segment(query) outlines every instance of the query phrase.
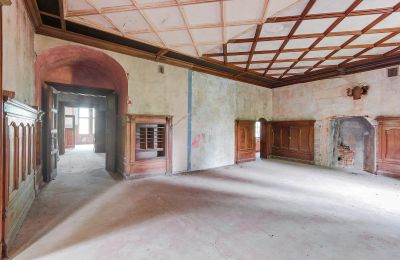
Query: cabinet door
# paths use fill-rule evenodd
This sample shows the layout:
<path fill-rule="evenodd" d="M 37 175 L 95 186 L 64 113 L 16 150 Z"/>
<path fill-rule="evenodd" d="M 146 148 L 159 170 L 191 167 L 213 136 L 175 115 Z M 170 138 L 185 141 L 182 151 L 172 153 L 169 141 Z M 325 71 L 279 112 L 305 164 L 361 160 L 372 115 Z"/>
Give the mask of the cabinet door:
<path fill-rule="evenodd" d="M 379 150 L 378 171 L 386 173 L 400 175 L 400 119 L 396 118 L 386 118 L 379 122 Z"/>
<path fill-rule="evenodd" d="M 256 151 L 255 128 L 255 121 L 242 120 L 238 120 L 236 123 L 236 163 L 255 160 L 256 158 Z"/>

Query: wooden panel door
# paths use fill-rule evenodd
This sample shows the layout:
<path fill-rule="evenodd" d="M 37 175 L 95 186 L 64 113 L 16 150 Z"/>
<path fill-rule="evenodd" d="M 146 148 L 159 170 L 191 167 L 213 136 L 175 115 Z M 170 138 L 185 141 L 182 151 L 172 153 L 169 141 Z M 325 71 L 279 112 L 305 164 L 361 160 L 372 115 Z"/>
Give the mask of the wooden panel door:
<path fill-rule="evenodd" d="M 378 172 L 388 174 L 392 174 L 400 176 L 400 118 L 387 118 L 381 117 L 377 119 L 379 123 L 378 136 L 379 134 L 378 143 L 379 149 L 378 168 Z"/>
<path fill-rule="evenodd" d="M 255 121 L 243 120 L 237 120 L 236 123 L 236 151 L 235 155 L 236 159 L 236 163 L 251 161 L 256 159 L 256 150 L 255 127 Z"/>
<path fill-rule="evenodd" d="M 64 142 L 65 148 L 74 148 L 75 146 L 75 116 L 66 115 L 64 121 Z"/>
<path fill-rule="evenodd" d="M 44 181 L 49 182 L 56 177 L 57 173 L 57 167 L 59 154 L 58 143 L 58 94 L 59 92 L 52 87 L 46 85 L 43 89 L 42 103 L 43 110 L 45 113 L 44 121 L 43 140 L 43 163 L 44 161 L 43 173 Z"/>
<path fill-rule="evenodd" d="M 105 139 L 106 147 L 105 146 L 106 153 L 106 170 L 112 172 L 116 172 L 116 144 L 117 122 L 117 95 L 114 93 L 107 95 L 106 100 L 107 100 L 106 123 L 106 130 L 105 128 L 106 136 L 106 141 Z"/>
<path fill-rule="evenodd" d="M 95 148 L 95 153 L 105 153 L 105 146 L 106 134 L 105 130 L 106 126 L 106 112 L 96 108 L 95 113 L 95 140 L 94 144 Z"/>

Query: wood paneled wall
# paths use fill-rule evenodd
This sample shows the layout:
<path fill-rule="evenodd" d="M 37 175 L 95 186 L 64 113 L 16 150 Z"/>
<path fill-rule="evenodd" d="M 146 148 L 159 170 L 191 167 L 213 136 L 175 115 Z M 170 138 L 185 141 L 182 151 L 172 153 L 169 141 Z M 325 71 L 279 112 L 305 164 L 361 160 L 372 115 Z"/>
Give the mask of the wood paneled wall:
<path fill-rule="evenodd" d="M 4 192 L 3 219 L 2 223 L 3 233 L 3 255 L 7 255 L 7 247 L 14 239 L 30 208 L 35 197 L 35 179 L 38 174 L 37 155 L 37 146 L 39 142 L 37 132 L 37 127 L 39 115 L 38 111 L 31 107 L 12 99 L 12 93 L 4 93 L 4 128 L 3 143 L 4 141 L 3 152 L 3 183 L 2 187 Z"/>
<path fill-rule="evenodd" d="M 270 132 L 271 131 L 269 143 L 271 146 L 271 155 L 276 157 L 292 159 L 313 163 L 314 161 L 314 125 L 315 121 L 286 121 L 284 122 L 271 122 Z"/>

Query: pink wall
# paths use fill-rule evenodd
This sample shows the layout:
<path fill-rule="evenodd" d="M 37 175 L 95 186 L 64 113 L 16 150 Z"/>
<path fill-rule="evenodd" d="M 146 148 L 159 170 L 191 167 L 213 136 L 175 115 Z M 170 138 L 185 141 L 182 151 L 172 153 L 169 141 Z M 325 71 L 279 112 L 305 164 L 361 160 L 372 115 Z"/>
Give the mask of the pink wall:
<path fill-rule="evenodd" d="M 35 65 L 35 101 L 38 106 L 41 101 L 41 87 L 44 82 L 62 83 L 63 84 L 87 87 L 115 90 L 117 92 L 119 100 L 119 114 L 127 113 L 128 81 L 127 74 L 122 66 L 116 61 L 105 53 L 87 47 L 72 45 L 66 45 L 45 50 L 37 58 Z"/>

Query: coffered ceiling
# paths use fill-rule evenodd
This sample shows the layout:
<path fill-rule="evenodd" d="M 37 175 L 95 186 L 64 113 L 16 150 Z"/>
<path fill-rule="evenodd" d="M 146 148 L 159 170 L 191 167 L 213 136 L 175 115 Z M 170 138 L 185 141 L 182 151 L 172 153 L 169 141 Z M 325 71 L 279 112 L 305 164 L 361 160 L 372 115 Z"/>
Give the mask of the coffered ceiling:
<path fill-rule="evenodd" d="M 129 38 L 197 57 L 201 57 L 205 53 L 217 46 L 225 43 L 229 40 L 255 28 L 259 24 L 265 22 L 267 17 L 271 16 L 273 11 L 281 9 L 297 1 L 293 0 L 276 1 L 272 0 L 251 0 L 247 1 L 239 0 L 118 0 L 114 1 L 104 0 L 64 0 L 64 15 L 67 20 L 103 30 Z"/>
<path fill-rule="evenodd" d="M 276 87 L 389 66 L 400 63 L 400 0 L 225 0 L 56 0 L 52 1 L 36 0 L 25 0 L 33 16 L 36 20 L 37 31 L 43 34 L 78 41 L 78 34 L 151 53 L 151 57 L 159 61 L 180 61 L 185 66 L 214 74 L 268 87 Z M 87 38 L 80 38 L 96 46 L 104 43 L 95 43 Z"/>

